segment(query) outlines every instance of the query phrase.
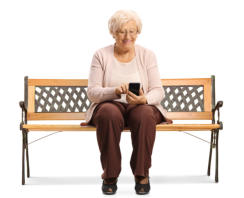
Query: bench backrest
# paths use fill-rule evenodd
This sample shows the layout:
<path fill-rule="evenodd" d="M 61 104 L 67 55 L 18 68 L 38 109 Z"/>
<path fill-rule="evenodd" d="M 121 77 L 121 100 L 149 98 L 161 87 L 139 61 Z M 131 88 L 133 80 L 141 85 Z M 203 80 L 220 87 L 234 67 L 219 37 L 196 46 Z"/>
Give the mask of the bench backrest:
<path fill-rule="evenodd" d="M 87 79 L 29 79 L 25 76 L 25 105 L 27 108 L 27 120 L 80 120 L 85 119 L 85 113 L 90 105 L 91 103 L 88 98 L 86 93 L 87 89 L 88 81 Z M 165 91 L 165 97 L 161 102 L 162 106 L 168 111 L 167 117 L 174 120 L 212 120 L 212 110 L 215 105 L 215 77 L 211 76 L 211 78 L 172 79 L 161 79 L 162 85 Z"/>

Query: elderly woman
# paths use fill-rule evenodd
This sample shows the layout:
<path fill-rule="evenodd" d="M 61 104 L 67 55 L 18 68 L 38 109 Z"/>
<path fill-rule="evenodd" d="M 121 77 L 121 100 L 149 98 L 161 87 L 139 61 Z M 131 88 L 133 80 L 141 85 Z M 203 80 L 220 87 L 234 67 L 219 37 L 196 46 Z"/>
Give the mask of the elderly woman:
<path fill-rule="evenodd" d="M 96 51 L 92 60 L 88 82 L 88 98 L 92 103 L 86 114 L 86 122 L 91 125 L 95 125 L 98 144 L 101 153 L 100 157 L 103 170 L 102 179 L 103 179 L 102 190 L 104 194 L 114 194 L 117 189 L 117 183 L 118 177 L 121 171 L 121 160 L 120 141 L 121 133 L 125 127 L 130 127 L 133 150 L 130 161 L 130 165 L 135 178 L 135 189 L 137 194 L 146 194 L 150 191 L 149 172 L 151 165 L 151 158 L 156 132 L 156 124 L 163 122 L 169 123 L 171 121 L 165 117 L 166 112 L 160 104 L 165 95 L 162 86 L 155 56 L 153 52 L 141 46 L 135 44 L 136 38 L 141 32 L 142 25 L 140 19 L 134 11 L 119 10 L 109 19 L 109 31 L 115 40 L 115 44 L 107 46 Z M 139 95 L 132 93 L 127 85 L 131 82 L 140 82 L 140 86 Z"/>

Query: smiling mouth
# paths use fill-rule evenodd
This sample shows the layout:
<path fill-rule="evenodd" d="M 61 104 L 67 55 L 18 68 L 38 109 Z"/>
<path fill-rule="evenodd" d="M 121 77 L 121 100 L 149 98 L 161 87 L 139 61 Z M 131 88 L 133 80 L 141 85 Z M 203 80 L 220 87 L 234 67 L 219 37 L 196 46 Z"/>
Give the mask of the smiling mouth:
<path fill-rule="evenodd" d="M 129 40 L 124 40 L 123 43 L 126 44 L 131 43 L 131 41 Z"/>

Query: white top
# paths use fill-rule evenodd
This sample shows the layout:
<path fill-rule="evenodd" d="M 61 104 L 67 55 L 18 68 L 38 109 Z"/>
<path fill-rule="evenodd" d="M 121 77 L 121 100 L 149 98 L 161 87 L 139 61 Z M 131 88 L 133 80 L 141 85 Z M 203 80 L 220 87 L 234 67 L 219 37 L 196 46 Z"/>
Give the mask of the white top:
<path fill-rule="evenodd" d="M 140 84 L 140 89 L 141 87 L 141 82 L 138 70 L 136 59 L 136 57 L 134 57 L 131 61 L 126 63 L 120 62 L 114 57 L 113 64 L 113 66 L 110 72 L 109 71 L 110 76 L 109 87 L 119 87 L 122 83 L 139 82 Z M 121 98 L 119 99 L 114 99 L 114 101 L 120 101 L 118 102 L 128 103 L 126 100 L 126 94 L 121 94 Z"/>

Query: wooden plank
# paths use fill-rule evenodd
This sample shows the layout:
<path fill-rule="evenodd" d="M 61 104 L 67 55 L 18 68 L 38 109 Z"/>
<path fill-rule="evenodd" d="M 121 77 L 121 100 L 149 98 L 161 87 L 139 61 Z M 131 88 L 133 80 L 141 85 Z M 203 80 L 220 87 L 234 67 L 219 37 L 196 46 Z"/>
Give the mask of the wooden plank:
<path fill-rule="evenodd" d="M 184 78 L 186 79 L 182 78 L 184 79 L 161 79 L 162 85 L 165 86 L 172 86 L 189 85 L 203 85 L 209 83 L 209 79 L 211 83 L 211 78 Z"/>
<path fill-rule="evenodd" d="M 29 79 L 28 82 L 28 86 L 87 86 L 88 84 L 88 79 Z"/>
<path fill-rule="evenodd" d="M 218 124 L 165 124 L 163 125 L 157 125 L 156 130 L 161 131 L 211 131 L 209 130 L 220 128 L 220 125 Z"/>
<path fill-rule="evenodd" d="M 212 120 L 212 112 L 167 112 L 167 118 L 174 120 Z"/>
<path fill-rule="evenodd" d="M 85 120 L 85 113 L 80 112 L 82 113 L 28 113 L 27 116 L 28 120 Z M 167 112 L 167 116 L 169 119 L 176 120 L 212 120 L 212 113 L 210 112 Z"/>
<path fill-rule="evenodd" d="M 88 84 L 88 79 L 29 79 L 28 81 L 28 85 L 31 86 L 87 86 Z M 189 85 L 202 85 L 206 83 L 208 83 L 209 79 L 211 82 L 211 78 L 184 78 L 182 79 L 161 79 L 162 85 L 169 86 Z"/>
<path fill-rule="evenodd" d="M 28 113 L 33 113 L 35 110 L 35 86 L 28 86 L 28 111 L 27 109 Z"/>
<path fill-rule="evenodd" d="M 160 124 L 156 126 L 156 131 L 211 131 L 209 130 L 220 128 L 220 125 L 218 124 Z M 92 126 L 69 125 L 47 125 L 30 124 L 26 125 L 23 125 L 23 128 L 27 129 L 30 131 L 96 131 L 96 128 Z M 123 131 L 130 131 L 128 127 Z"/>
<path fill-rule="evenodd" d="M 212 111 L 212 90 L 211 79 L 209 79 L 209 81 L 204 84 L 204 111 Z"/>
<path fill-rule="evenodd" d="M 26 124 L 28 125 L 23 125 L 23 128 L 28 129 L 30 131 L 96 131 L 96 128 L 92 126 L 81 126 L 77 124 L 78 125 L 52 125 L 36 124 Z"/>
<path fill-rule="evenodd" d="M 84 112 L 70 113 L 29 113 L 28 111 L 27 115 L 27 119 L 30 120 L 85 120 L 85 114 Z"/>

